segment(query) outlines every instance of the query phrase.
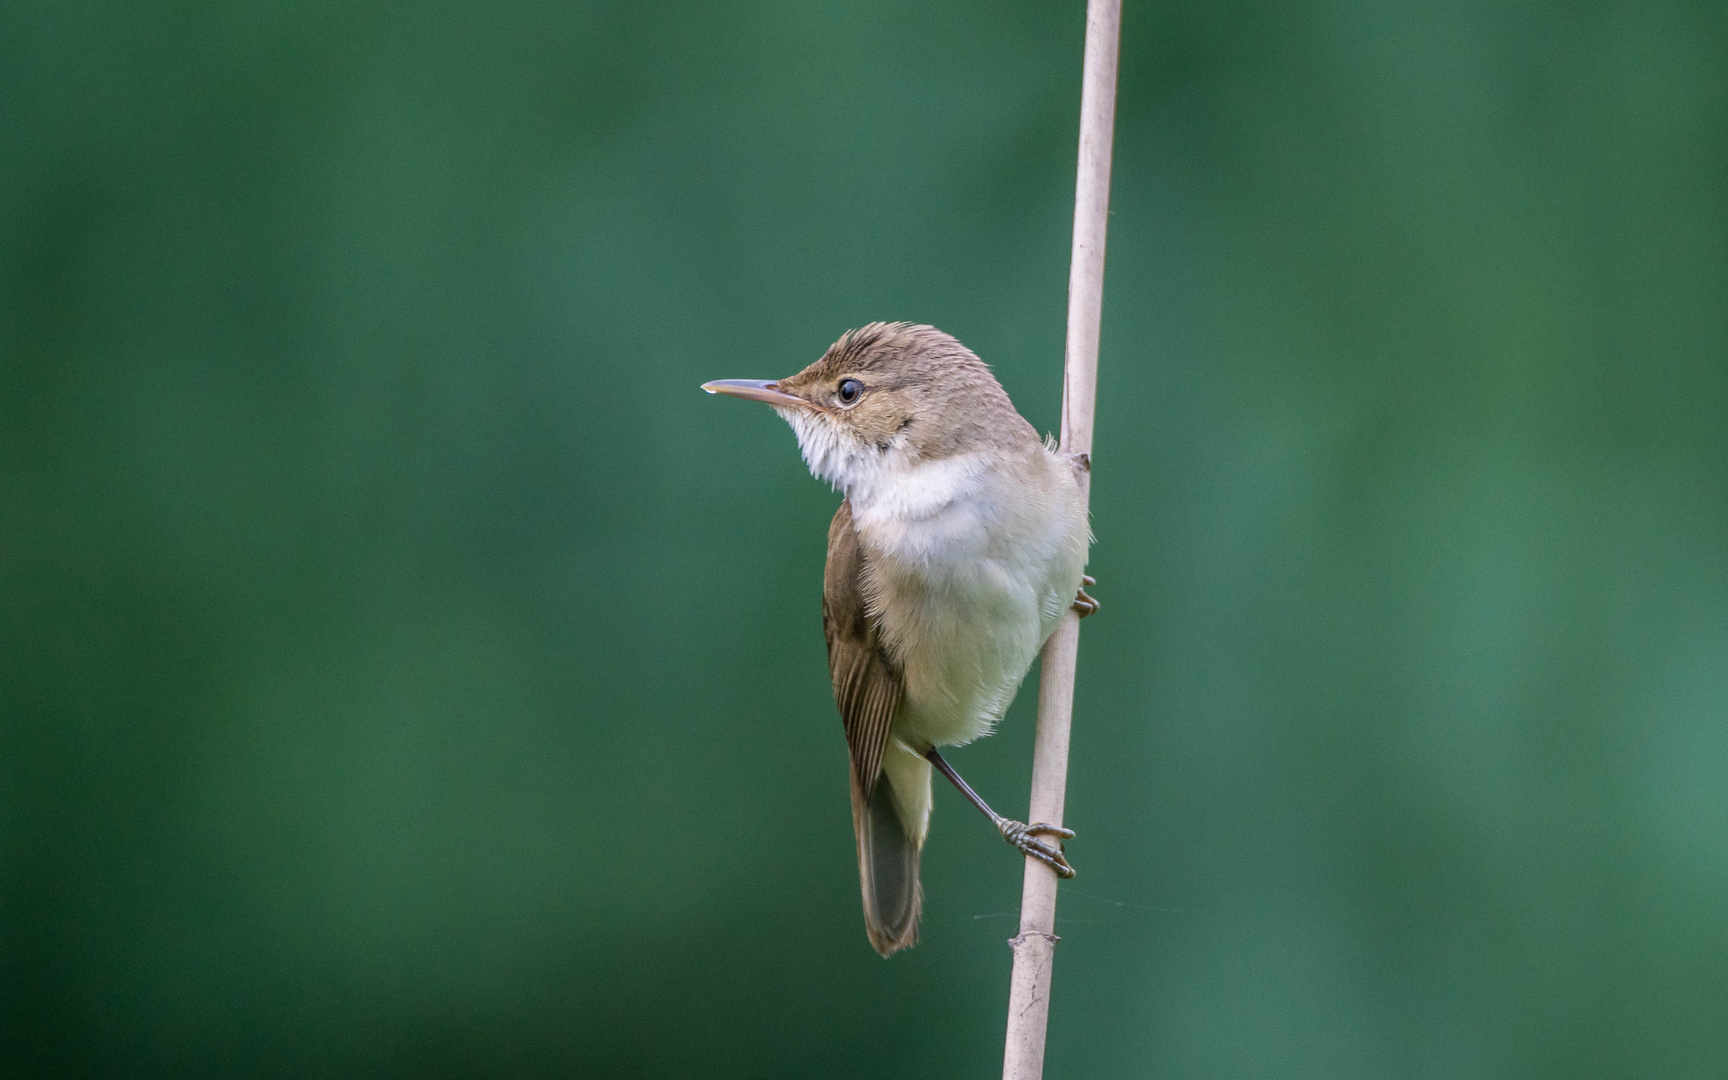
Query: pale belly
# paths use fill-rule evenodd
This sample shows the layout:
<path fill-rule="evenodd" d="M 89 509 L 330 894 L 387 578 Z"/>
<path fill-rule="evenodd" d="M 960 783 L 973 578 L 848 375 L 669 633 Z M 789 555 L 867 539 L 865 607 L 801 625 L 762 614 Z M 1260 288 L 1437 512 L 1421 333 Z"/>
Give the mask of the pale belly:
<path fill-rule="evenodd" d="M 911 635 L 912 645 L 902 657 L 906 693 L 892 733 L 912 749 L 962 744 L 988 734 L 1008 708 L 1054 621 L 1045 614 L 1055 601 L 1046 582 L 1017 581 L 1012 569 L 985 561 L 952 578 L 946 587 L 922 598 L 914 607 L 919 625 Z"/>
<path fill-rule="evenodd" d="M 1012 495 L 991 499 L 987 480 L 961 498 L 920 519 L 897 515 L 891 526 L 867 513 L 859 523 L 870 559 L 866 590 L 888 650 L 902 666 L 905 690 L 892 734 L 914 751 L 968 742 L 989 733 L 1009 706 L 1038 651 L 1073 601 L 1085 557 L 1086 526 L 1077 500 L 1065 490 L 1036 500 Z"/>

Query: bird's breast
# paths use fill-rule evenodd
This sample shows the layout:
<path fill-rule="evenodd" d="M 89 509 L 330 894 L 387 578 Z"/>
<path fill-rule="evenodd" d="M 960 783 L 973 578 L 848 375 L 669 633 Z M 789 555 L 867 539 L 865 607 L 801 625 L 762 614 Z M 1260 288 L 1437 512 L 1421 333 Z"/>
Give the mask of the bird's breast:
<path fill-rule="evenodd" d="M 864 594 L 887 648 L 903 668 L 906 689 L 895 733 L 904 741 L 938 746 L 962 743 L 987 733 L 1010 703 L 1036 652 L 1073 596 L 1084 558 L 1085 527 L 1076 496 L 1059 489 L 1050 474 L 981 461 L 947 459 L 924 467 L 930 471 L 854 504 L 854 518 L 865 553 Z"/>

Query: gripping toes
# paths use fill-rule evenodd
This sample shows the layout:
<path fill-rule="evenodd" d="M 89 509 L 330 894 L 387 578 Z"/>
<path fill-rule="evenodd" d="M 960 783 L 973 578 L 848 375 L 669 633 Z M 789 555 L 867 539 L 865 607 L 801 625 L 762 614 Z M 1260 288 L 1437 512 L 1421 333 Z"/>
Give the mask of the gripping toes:
<path fill-rule="evenodd" d="M 1096 579 L 1089 575 L 1082 575 L 1082 588 L 1077 591 L 1076 598 L 1072 606 L 1081 618 L 1097 613 L 1101 607 L 1101 603 L 1085 592 L 1085 588 L 1097 585 Z"/>
<path fill-rule="evenodd" d="M 1075 877 L 1075 871 L 1065 858 L 1064 849 L 1060 841 L 1074 838 L 1075 834 L 1072 830 L 1043 823 L 1026 824 L 1004 819 L 999 825 L 1003 838 L 1027 855 L 1044 863 L 1063 879 Z M 1040 834 L 1055 837 L 1057 842 L 1053 844 L 1037 839 Z"/>

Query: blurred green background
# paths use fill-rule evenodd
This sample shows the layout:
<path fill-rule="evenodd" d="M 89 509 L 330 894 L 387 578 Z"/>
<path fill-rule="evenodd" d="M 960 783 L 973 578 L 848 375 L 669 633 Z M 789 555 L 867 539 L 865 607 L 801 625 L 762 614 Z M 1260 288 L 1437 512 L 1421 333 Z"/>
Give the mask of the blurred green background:
<path fill-rule="evenodd" d="M 922 945 L 884 963 L 862 935 L 839 723 L 829 697 L 817 602 L 831 493 L 805 473 L 789 430 L 767 410 L 697 393 L 700 380 L 790 374 L 847 328 L 876 318 L 935 322 L 980 351 L 1041 430 L 1057 417 L 1083 13 L 1075 3 L 19 3 L 0 12 L 0 1061 L 11 1076 L 956 1077 L 998 1073 L 1020 864 L 952 792 L 937 792 Z M 1723 1077 L 1728 1067 L 1728 13 L 1719 3 L 1136 3 L 1126 10 L 1094 495 L 1102 615 L 1084 630 L 1069 808 L 1080 878 L 1064 889 L 1048 1062 L 1051 1077 Z M 1000 734 L 953 757 L 1009 813 L 1024 812 L 1032 718 L 1030 684 Z"/>

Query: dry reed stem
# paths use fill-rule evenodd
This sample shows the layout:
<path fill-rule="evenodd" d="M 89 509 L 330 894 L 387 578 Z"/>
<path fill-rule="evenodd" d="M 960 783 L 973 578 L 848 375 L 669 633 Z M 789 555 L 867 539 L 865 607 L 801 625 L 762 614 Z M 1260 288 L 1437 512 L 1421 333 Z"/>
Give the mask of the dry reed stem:
<path fill-rule="evenodd" d="M 1120 0 L 1089 0 L 1083 66 L 1083 86 L 1064 374 L 1061 450 L 1091 460 L 1120 24 Z M 1011 942 L 1014 952 L 1004 1063 L 1004 1080 L 1041 1080 L 1054 953 L 1057 876 L 1037 859 L 1026 858 L 1020 932 Z M 1031 795 L 1027 821 L 1062 824 L 1079 629 L 1079 618 L 1070 612 L 1043 648 Z M 1089 499 L 1089 473 L 1081 471 L 1082 496 Z"/>

